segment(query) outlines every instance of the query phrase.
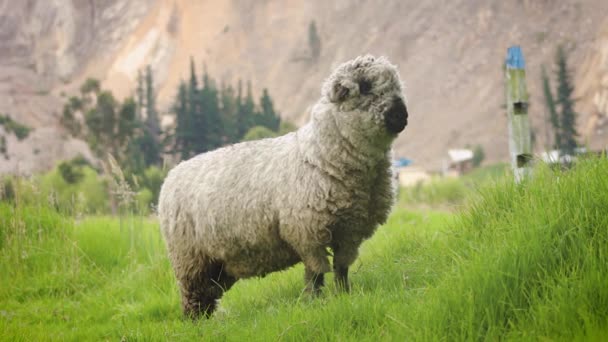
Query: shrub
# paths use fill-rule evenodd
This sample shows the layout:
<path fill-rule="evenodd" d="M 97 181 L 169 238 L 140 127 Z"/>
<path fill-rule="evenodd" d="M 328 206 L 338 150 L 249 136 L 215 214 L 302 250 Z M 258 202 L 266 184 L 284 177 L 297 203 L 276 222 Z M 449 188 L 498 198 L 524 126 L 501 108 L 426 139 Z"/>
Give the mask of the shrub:
<path fill-rule="evenodd" d="M 277 133 L 264 126 L 254 126 L 244 135 L 243 140 L 244 141 L 258 140 L 261 139 L 275 137 L 277 136 Z"/>
<path fill-rule="evenodd" d="M 42 192 L 53 202 L 57 209 L 70 214 L 77 214 L 81 212 L 90 213 L 105 213 L 109 212 L 107 183 L 97 172 L 89 166 L 76 166 L 74 162 L 65 164 L 63 173 L 62 171 L 61 164 L 51 171 L 39 177 L 38 182 Z M 73 174 L 68 173 L 66 181 L 65 168 L 72 170 Z"/>
<path fill-rule="evenodd" d="M 29 134 L 32 129 L 26 126 L 15 121 L 7 115 L 0 115 L 0 125 L 4 126 L 7 132 L 11 132 L 15 134 L 18 139 L 21 140 L 25 139 Z"/>

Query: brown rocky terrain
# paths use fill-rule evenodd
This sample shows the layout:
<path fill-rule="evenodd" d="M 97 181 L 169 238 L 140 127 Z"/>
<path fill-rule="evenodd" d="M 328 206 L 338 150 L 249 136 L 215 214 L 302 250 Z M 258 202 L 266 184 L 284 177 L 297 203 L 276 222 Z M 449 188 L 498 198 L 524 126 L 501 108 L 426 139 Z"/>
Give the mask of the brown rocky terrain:
<path fill-rule="evenodd" d="M 604 147 L 608 142 L 608 57 L 608 2 L 601 0 L 513 0 L 501 1 L 461 0 L 449 1 L 351 1 L 160 0 L 130 1 L 122 0 L 0 1 L 0 111 L 36 129 L 22 143 L 8 137 L 9 161 L 0 159 L 0 172 L 42 170 L 51 166 L 55 160 L 86 152 L 84 144 L 66 138 L 58 126 L 63 96 L 74 92 L 87 76 L 97 77 L 118 96 L 132 95 L 137 71 L 149 63 L 154 69 L 159 92 L 159 103 L 165 111 L 170 106 L 179 80 L 187 75 L 190 56 L 201 65 L 204 61 L 211 75 L 224 81 L 251 80 L 258 93 L 266 86 L 284 117 L 300 125 L 307 120 L 307 110 L 318 96 L 321 81 L 338 63 L 364 53 L 388 56 L 399 67 L 406 84 L 411 123 L 396 143 L 397 155 L 410 157 L 425 168 L 439 168 L 448 148 L 482 144 L 490 162 L 507 158 L 506 116 L 502 107 L 504 100 L 502 63 L 508 46 L 520 44 L 526 57 L 531 104 L 530 114 L 538 137 L 537 150 L 545 146 L 546 124 L 540 80 L 541 65 L 552 69 L 556 46 L 562 44 L 568 48 L 578 98 L 579 130 L 585 140 Z M 317 24 L 321 39 L 321 56 L 313 61 L 308 44 L 308 25 L 313 19 Z"/>

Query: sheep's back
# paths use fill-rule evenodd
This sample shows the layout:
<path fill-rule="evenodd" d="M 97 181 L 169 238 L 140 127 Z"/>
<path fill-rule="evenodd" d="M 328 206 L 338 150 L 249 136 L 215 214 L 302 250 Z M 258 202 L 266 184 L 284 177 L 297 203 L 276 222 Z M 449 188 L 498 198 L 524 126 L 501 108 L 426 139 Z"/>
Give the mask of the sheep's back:
<path fill-rule="evenodd" d="M 289 170 L 297 165 L 297 154 L 294 150 L 294 133 L 281 137 L 237 144 L 202 154 L 181 163 L 170 171 L 162 187 L 159 202 L 159 213 L 163 233 L 168 242 L 181 237 L 207 250 L 223 254 L 216 257 L 230 258 L 229 253 L 240 253 L 240 249 L 251 248 L 260 245 L 274 244 L 278 237 L 278 212 L 274 201 L 282 196 L 278 192 L 285 191 L 294 173 Z"/>

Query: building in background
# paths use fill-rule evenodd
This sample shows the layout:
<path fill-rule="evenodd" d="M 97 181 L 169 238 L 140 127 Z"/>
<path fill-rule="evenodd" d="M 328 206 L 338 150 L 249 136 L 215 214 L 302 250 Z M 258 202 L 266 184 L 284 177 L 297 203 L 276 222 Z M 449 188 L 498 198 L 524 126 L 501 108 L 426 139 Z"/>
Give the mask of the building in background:
<path fill-rule="evenodd" d="M 468 149 L 449 149 L 448 152 L 448 159 L 444 161 L 443 176 L 451 177 L 457 177 L 462 175 L 468 172 L 473 169 L 473 158 L 474 154 L 472 150 Z"/>

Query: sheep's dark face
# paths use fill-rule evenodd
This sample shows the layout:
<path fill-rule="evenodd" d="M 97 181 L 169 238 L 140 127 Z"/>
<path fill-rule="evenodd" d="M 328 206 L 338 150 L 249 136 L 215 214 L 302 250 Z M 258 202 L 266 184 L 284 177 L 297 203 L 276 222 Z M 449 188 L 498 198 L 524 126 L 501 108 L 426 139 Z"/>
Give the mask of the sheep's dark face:
<path fill-rule="evenodd" d="M 402 84 L 395 66 L 391 64 L 383 57 L 377 58 L 368 55 L 354 59 L 339 66 L 326 82 L 323 88 L 323 96 L 338 109 L 335 113 L 336 121 L 338 125 L 354 134 L 361 133 L 368 138 L 386 138 L 393 139 L 407 126 L 408 113 Z"/>

